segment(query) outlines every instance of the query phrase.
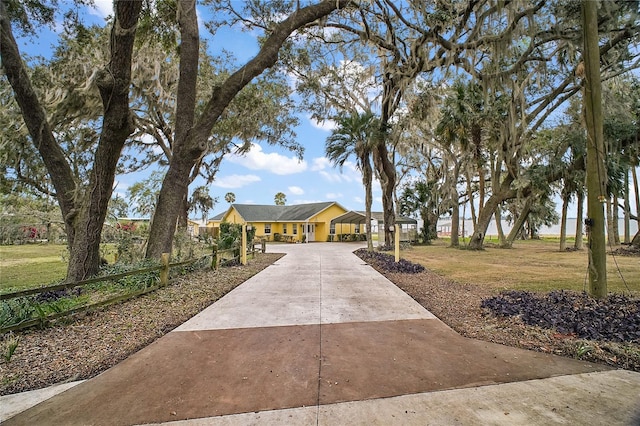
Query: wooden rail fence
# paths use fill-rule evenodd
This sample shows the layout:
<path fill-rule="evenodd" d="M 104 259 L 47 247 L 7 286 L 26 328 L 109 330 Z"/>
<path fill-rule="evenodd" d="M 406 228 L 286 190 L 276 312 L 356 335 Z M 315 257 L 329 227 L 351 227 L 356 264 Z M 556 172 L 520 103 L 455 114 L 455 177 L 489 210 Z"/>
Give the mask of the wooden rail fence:
<path fill-rule="evenodd" d="M 46 286 L 7 293 L 0 293 L 0 303 L 10 300 L 49 292 L 79 288 L 100 282 L 113 281 L 130 276 L 159 271 L 159 279 L 156 285 L 118 295 L 108 299 L 62 311 L 23 320 L 21 322 L 0 327 L 0 334 L 36 326 L 41 326 L 49 321 L 81 312 L 87 312 L 102 307 L 122 302 L 159 289 L 168 285 L 170 269 L 193 264 L 209 257 L 213 258 L 210 265 L 212 269 L 216 269 L 225 264 L 235 261 L 240 261 L 240 249 L 217 250 L 214 245 L 213 252 L 199 258 L 173 263 L 169 263 L 169 253 L 162 254 L 161 264 L 116 274 L 96 277 L 80 281 Z M 254 258 L 257 251 L 253 243 L 250 252 Z M 265 245 L 262 244 L 261 252 L 265 253 Z M 232 256 L 228 257 L 229 252 Z"/>

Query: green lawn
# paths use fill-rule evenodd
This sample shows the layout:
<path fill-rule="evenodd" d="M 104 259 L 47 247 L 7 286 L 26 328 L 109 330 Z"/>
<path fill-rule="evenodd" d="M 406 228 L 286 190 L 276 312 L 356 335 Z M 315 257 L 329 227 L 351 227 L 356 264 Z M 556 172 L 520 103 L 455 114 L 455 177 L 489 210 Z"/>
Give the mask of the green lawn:
<path fill-rule="evenodd" d="M 588 251 L 570 252 L 559 252 L 557 241 L 517 241 L 511 249 L 495 248 L 490 243 L 484 251 L 459 250 L 447 247 L 449 241 L 440 239 L 429 246 L 416 246 L 402 252 L 401 257 L 421 264 L 438 273 L 458 282 L 479 284 L 499 291 L 505 289 L 516 289 L 536 291 L 547 291 L 555 289 L 567 289 L 581 291 L 586 288 Z M 63 245 L 34 244 L 30 245 L 0 246 L 0 291 L 40 286 L 64 278 L 67 266 L 61 258 L 67 247 Z M 607 255 L 609 292 L 626 293 L 630 290 L 636 296 L 640 296 L 640 258 Z"/>
<path fill-rule="evenodd" d="M 5 292 L 11 289 L 15 290 L 43 285 L 64 278 L 66 273 L 66 264 L 61 257 L 66 250 L 66 245 L 44 244 L 28 244 L 26 245 L 18 245 L 0 246 L 0 291 Z"/>
<path fill-rule="evenodd" d="M 511 289 L 542 291 L 561 289 L 581 291 L 587 288 L 587 280 L 588 250 L 560 252 L 558 241 L 535 240 L 517 241 L 511 249 L 494 248 L 490 243 L 483 252 L 448 248 L 449 240 L 436 240 L 431 246 L 415 246 L 401 253 L 402 257 L 421 264 L 438 273 L 458 282 L 479 284 L 496 290 Z M 607 255 L 608 292 L 626 293 L 630 291 L 636 296 L 640 296 L 640 259 L 636 257 L 626 257 Z"/>

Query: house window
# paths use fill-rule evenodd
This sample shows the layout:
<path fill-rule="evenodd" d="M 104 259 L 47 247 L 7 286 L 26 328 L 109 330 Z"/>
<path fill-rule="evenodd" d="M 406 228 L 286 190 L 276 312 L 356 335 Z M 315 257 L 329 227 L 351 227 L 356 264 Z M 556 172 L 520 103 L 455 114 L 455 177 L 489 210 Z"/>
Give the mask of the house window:
<path fill-rule="evenodd" d="M 360 224 L 355 224 L 355 232 L 356 234 L 360 234 Z"/>
<path fill-rule="evenodd" d="M 292 225 L 293 235 L 297 235 L 297 225 L 295 224 Z"/>
<path fill-rule="evenodd" d="M 285 234 L 286 236 L 287 232 L 287 224 L 285 224 L 287 223 L 283 224 L 283 234 Z"/>
<path fill-rule="evenodd" d="M 265 234 L 271 234 L 271 225 L 272 224 L 268 223 L 264 225 Z"/>
<path fill-rule="evenodd" d="M 331 223 L 330 226 L 330 232 L 329 230 L 330 235 L 335 235 L 335 223 Z"/>

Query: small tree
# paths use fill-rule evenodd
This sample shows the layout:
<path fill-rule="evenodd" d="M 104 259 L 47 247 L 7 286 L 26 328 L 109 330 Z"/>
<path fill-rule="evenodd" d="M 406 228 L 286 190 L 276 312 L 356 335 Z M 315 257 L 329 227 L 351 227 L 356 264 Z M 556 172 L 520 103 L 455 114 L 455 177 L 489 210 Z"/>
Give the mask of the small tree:
<path fill-rule="evenodd" d="M 144 217 L 151 216 L 155 209 L 159 192 L 163 177 L 163 173 L 155 170 L 148 178 L 134 184 L 129 187 L 127 191 L 130 200 L 133 204 L 133 211 L 137 214 Z"/>
<path fill-rule="evenodd" d="M 413 215 L 418 212 L 424 224 L 420 234 L 422 239 L 425 244 L 429 244 L 432 240 L 437 238 L 437 220 L 439 216 L 438 200 L 434 198 L 435 191 L 434 190 L 435 181 L 418 181 L 412 186 L 406 185 L 399 201 L 400 213 L 402 214 Z"/>

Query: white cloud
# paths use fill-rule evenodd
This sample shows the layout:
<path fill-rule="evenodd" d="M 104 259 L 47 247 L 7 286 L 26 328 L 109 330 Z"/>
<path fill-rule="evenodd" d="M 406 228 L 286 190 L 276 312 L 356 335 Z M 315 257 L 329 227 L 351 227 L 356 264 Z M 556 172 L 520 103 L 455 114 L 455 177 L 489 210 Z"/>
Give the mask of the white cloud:
<path fill-rule="evenodd" d="M 227 158 L 232 163 L 238 164 L 252 170 L 265 170 L 278 175 L 288 175 L 302 172 L 307 169 L 307 164 L 305 160 L 300 160 L 296 157 L 289 157 L 276 153 L 267 153 L 263 152 L 262 147 L 256 144 L 252 144 L 250 151 L 244 155 L 232 155 Z"/>
<path fill-rule="evenodd" d="M 331 173 L 326 171 L 320 171 L 320 175 L 327 181 L 333 183 L 341 183 L 343 180 L 342 175 L 336 172 Z"/>
<path fill-rule="evenodd" d="M 338 199 L 343 197 L 343 194 L 341 193 L 328 193 L 325 195 L 327 199 L 332 199 L 330 200 Z"/>
<path fill-rule="evenodd" d="M 313 118 L 309 117 L 309 120 L 312 126 L 318 129 L 329 132 L 335 129 L 337 126 L 336 122 L 332 120 L 328 119 L 321 122 L 320 122 Z"/>
<path fill-rule="evenodd" d="M 240 175 L 235 174 L 227 176 L 216 178 L 212 185 L 217 187 L 224 188 L 240 188 L 251 184 L 257 182 L 261 181 L 260 177 L 253 175 Z"/>
<path fill-rule="evenodd" d="M 116 179 L 113 185 L 113 190 L 114 194 L 117 193 L 119 194 L 126 193 L 127 189 L 129 188 L 130 184 Z"/>
<path fill-rule="evenodd" d="M 364 205 L 365 200 L 362 198 L 358 196 L 357 196 L 353 198 L 354 201 L 359 204 L 363 204 Z"/>
<path fill-rule="evenodd" d="M 312 160 L 311 172 L 312 171 L 319 171 L 332 167 L 332 165 L 329 159 L 325 157 L 317 157 Z"/>
<path fill-rule="evenodd" d="M 149 134 L 145 133 L 143 133 L 137 137 L 137 140 L 146 145 L 151 147 L 152 152 L 157 155 L 158 154 L 162 154 L 163 152 L 162 147 L 157 143 L 155 138 Z"/>
<path fill-rule="evenodd" d="M 94 0 L 94 6 L 89 9 L 91 14 L 105 18 L 110 15 L 113 15 L 113 0 Z"/>
<path fill-rule="evenodd" d="M 302 195 L 306 192 L 303 189 L 297 186 L 291 186 L 287 188 L 289 192 L 294 195 Z"/>
<path fill-rule="evenodd" d="M 326 181 L 334 183 L 358 183 L 362 181 L 362 175 L 354 163 L 349 161 L 345 162 L 342 168 L 333 168 L 333 172 L 325 170 L 328 166 L 334 167 L 326 158 L 316 158 L 314 162 L 312 170 L 319 171 L 319 173 Z"/>

